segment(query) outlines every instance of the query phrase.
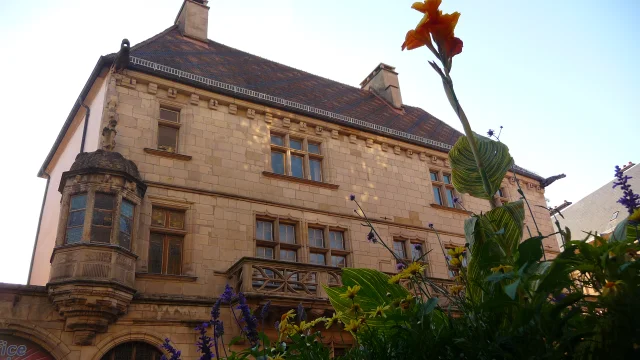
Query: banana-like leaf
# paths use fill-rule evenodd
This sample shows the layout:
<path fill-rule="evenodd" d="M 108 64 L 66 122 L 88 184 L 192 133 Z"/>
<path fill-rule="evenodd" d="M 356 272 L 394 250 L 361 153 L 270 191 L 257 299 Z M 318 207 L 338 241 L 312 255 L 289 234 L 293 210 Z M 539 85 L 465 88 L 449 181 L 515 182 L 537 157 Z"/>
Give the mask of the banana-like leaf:
<path fill-rule="evenodd" d="M 638 238 L 640 238 L 640 226 L 633 222 L 630 222 L 628 218 L 618 223 L 610 239 L 614 241 L 633 241 Z"/>
<path fill-rule="evenodd" d="M 449 157 L 451 165 L 453 178 L 452 181 L 455 188 L 459 193 L 467 193 L 475 197 L 486 199 L 491 199 L 497 192 L 506 173 L 513 164 L 513 159 L 509 153 L 508 147 L 504 144 L 474 133 L 474 137 L 478 148 L 478 152 L 490 185 L 489 193 L 485 190 L 480 171 L 477 165 L 471 149 L 470 145 L 466 136 L 461 136 L 449 153 Z"/>
<path fill-rule="evenodd" d="M 408 290 L 397 284 L 388 284 L 389 276 L 379 271 L 371 269 L 364 269 L 344 268 L 342 272 L 342 281 L 345 286 L 339 287 L 333 287 L 323 286 L 329 297 L 331 303 L 335 310 L 342 313 L 341 320 L 345 324 L 361 316 L 365 313 L 368 314 L 372 312 L 379 306 L 389 305 L 396 299 L 406 298 L 409 294 Z M 353 301 L 349 299 L 342 298 L 340 295 L 346 292 L 348 286 L 352 287 L 356 285 L 362 286 L 360 290 Z M 367 318 L 367 325 L 371 327 L 377 327 L 382 328 L 386 325 L 384 319 L 379 318 Z M 354 302 L 360 305 L 363 310 L 356 315 L 351 310 Z"/>

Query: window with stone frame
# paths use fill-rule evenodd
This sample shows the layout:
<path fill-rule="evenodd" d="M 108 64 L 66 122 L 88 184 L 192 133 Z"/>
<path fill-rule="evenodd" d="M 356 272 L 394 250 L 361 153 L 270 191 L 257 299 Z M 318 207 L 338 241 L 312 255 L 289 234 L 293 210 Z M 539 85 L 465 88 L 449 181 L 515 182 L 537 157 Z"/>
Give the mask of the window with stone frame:
<path fill-rule="evenodd" d="M 71 194 L 69 201 L 69 211 L 67 216 L 63 244 L 70 244 L 82 242 L 85 225 L 89 230 L 89 241 L 95 243 L 115 244 L 130 251 L 134 224 L 135 204 L 131 201 L 114 194 L 96 191 L 91 191 L 87 193 Z"/>
<path fill-rule="evenodd" d="M 426 264 L 427 260 L 426 256 L 422 256 L 425 254 L 425 242 L 421 240 L 417 239 L 408 239 L 399 237 L 401 238 L 393 238 L 393 249 L 395 254 L 406 263 L 414 262 L 419 262 L 422 264 Z"/>
<path fill-rule="evenodd" d="M 459 268 L 448 266 L 448 275 L 450 279 L 452 279 L 459 275 Z M 445 254 L 448 250 L 452 249 L 455 249 L 457 246 L 454 244 L 445 244 L 444 246 L 445 250 Z M 448 254 L 445 256 L 449 256 Z M 448 260 L 447 263 L 448 265 Z"/>
<path fill-rule="evenodd" d="M 183 254 L 184 238 L 186 234 L 185 227 L 185 211 L 167 208 L 153 206 L 149 242 L 148 273 L 156 274 L 181 275 L 182 271 Z"/>
<path fill-rule="evenodd" d="M 344 229 L 335 228 L 327 226 L 310 225 L 308 228 L 309 262 L 318 265 L 330 265 L 336 267 L 345 267 L 349 266 L 348 259 L 350 251 L 347 245 L 346 232 Z"/>
<path fill-rule="evenodd" d="M 158 127 L 157 149 L 174 153 L 178 152 L 178 147 L 179 131 L 181 126 L 180 119 L 180 111 L 166 106 L 161 106 L 159 110 Z"/>
<path fill-rule="evenodd" d="M 505 187 L 500 187 L 496 193 L 495 196 L 499 198 L 498 199 L 503 205 L 509 202 L 509 200 L 507 196 L 507 192 Z"/>
<path fill-rule="evenodd" d="M 452 174 L 438 170 L 432 169 L 430 172 L 430 179 L 432 184 L 432 188 L 434 197 L 434 204 L 447 207 L 456 208 L 455 198 L 457 197 L 454 187 L 452 183 Z"/>
<path fill-rule="evenodd" d="M 287 133 L 283 133 L 271 132 L 270 136 L 271 152 L 271 168 L 273 173 L 295 177 L 314 181 L 323 182 L 323 156 L 321 152 L 321 143 L 308 137 L 292 135 Z"/>
<path fill-rule="evenodd" d="M 160 360 L 162 357 L 162 353 L 158 349 L 151 345 L 143 342 L 127 342 L 117 346 L 102 356 L 101 360 Z"/>
<path fill-rule="evenodd" d="M 297 229 L 298 229 L 297 222 L 291 220 L 274 217 L 259 217 L 256 218 L 255 236 L 256 246 L 256 257 L 268 259 L 274 259 L 294 262 L 298 261 L 298 251 L 301 246 L 298 240 Z"/>

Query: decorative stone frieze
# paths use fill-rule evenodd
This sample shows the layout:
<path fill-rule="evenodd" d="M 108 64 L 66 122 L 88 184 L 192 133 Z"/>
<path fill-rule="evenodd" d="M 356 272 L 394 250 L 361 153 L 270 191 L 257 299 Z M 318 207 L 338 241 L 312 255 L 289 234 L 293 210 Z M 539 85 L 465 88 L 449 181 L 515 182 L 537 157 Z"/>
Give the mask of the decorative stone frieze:
<path fill-rule="evenodd" d="M 264 119 L 265 123 L 270 124 L 274 123 L 273 122 L 273 115 L 270 113 L 265 113 Z"/>
<path fill-rule="evenodd" d="M 373 147 L 374 143 L 373 139 L 368 138 L 367 140 L 366 138 L 366 146 L 370 148 Z"/>
<path fill-rule="evenodd" d="M 331 135 L 331 136 L 333 139 L 337 139 L 339 138 L 339 134 L 338 130 L 332 130 Z"/>
<path fill-rule="evenodd" d="M 299 131 L 304 132 L 306 132 L 307 128 L 307 123 L 305 122 L 300 122 L 299 125 Z"/>
<path fill-rule="evenodd" d="M 125 77 L 127 76 L 122 76 L 121 75 L 120 80 L 118 85 L 129 88 L 135 89 L 136 85 L 137 85 L 137 81 L 135 78 Z"/>
<path fill-rule="evenodd" d="M 219 104 L 218 100 L 212 99 L 210 99 L 208 103 L 208 107 L 211 109 L 217 109 Z"/>
<path fill-rule="evenodd" d="M 235 104 L 231 104 L 228 106 L 228 110 L 229 114 L 237 114 L 237 105 Z"/>
<path fill-rule="evenodd" d="M 252 119 L 254 119 L 256 113 L 254 109 L 247 109 L 247 118 Z"/>
<path fill-rule="evenodd" d="M 382 151 L 387 152 L 388 152 L 389 148 L 389 145 L 386 143 L 382 143 L 381 146 Z"/>
<path fill-rule="evenodd" d="M 147 92 L 150 94 L 156 94 L 158 89 L 158 85 L 154 83 L 149 83 L 147 87 Z"/>
<path fill-rule="evenodd" d="M 396 146 L 398 145 L 394 146 L 394 154 L 399 155 L 401 153 L 401 149 L 400 146 Z"/>
<path fill-rule="evenodd" d="M 352 134 L 349 137 L 349 139 L 350 143 L 355 144 L 357 143 L 357 139 L 356 135 Z"/>
<path fill-rule="evenodd" d="M 290 118 L 284 118 L 283 117 L 282 122 L 283 127 L 285 127 L 289 128 L 291 126 L 291 122 Z"/>
<path fill-rule="evenodd" d="M 323 127 L 321 126 L 316 126 L 315 130 L 316 134 L 322 134 L 323 130 Z"/>
<path fill-rule="evenodd" d="M 177 89 L 173 88 L 169 88 L 167 91 L 167 96 L 170 98 L 176 98 L 177 96 Z"/>
<path fill-rule="evenodd" d="M 195 94 L 191 94 L 190 99 L 190 104 L 195 105 L 199 105 L 199 104 L 200 98 L 199 100 L 199 95 Z"/>

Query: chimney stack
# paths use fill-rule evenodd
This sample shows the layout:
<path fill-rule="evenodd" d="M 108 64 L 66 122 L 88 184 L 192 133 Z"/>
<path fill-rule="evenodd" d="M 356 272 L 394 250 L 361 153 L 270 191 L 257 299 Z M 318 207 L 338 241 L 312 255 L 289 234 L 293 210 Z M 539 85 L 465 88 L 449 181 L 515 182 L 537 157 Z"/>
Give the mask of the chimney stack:
<path fill-rule="evenodd" d="M 395 108 L 400 109 L 402 108 L 402 100 L 399 86 L 398 75 L 395 71 L 394 67 L 381 63 L 360 83 L 361 89 L 366 90 L 370 90 L 386 100 L 389 104 Z"/>
<path fill-rule="evenodd" d="M 208 17 L 209 7 L 207 6 L 208 0 L 184 0 L 183 4 L 175 21 L 175 24 L 179 26 L 179 29 L 184 36 L 207 42 L 208 38 L 207 29 L 208 31 Z"/>

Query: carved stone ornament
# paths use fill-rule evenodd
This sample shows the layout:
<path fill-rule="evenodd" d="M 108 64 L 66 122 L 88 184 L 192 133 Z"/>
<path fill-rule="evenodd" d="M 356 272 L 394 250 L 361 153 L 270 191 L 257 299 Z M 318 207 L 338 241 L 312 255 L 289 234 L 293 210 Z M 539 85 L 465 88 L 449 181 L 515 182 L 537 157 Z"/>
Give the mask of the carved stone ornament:
<path fill-rule="evenodd" d="M 331 136 L 333 139 L 337 139 L 339 138 L 339 134 L 338 130 L 332 130 L 331 132 Z"/>
<path fill-rule="evenodd" d="M 299 125 L 299 131 L 304 132 L 306 132 L 307 128 L 307 123 L 305 122 L 300 122 Z"/>
<path fill-rule="evenodd" d="M 147 89 L 148 93 L 151 94 L 155 94 L 157 93 L 158 85 L 154 83 L 149 83 Z"/>
<path fill-rule="evenodd" d="M 436 156 L 432 156 L 432 163 L 437 163 L 438 161 L 438 157 Z"/>
<path fill-rule="evenodd" d="M 111 96 L 110 100 L 107 103 L 106 109 L 107 121 L 108 121 L 107 126 L 104 127 L 101 134 L 101 145 L 102 149 L 110 151 L 114 149 L 116 144 L 115 137 L 117 133 L 116 128 L 118 121 L 118 115 L 116 111 L 118 103 L 117 96 Z"/>
<path fill-rule="evenodd" d="M 509 180 L 511 183 L 515 183 L 516 182 L 516 178 L 514 177 L 510 177 Z"/>
<path fill-rule="evenodd" d="M 316 134 L 322 134 L 323 130 L 323 127 L 321 126 L 316 126 L 315 130 Z"/>
<path fill-rule="evenodd" d="M 290 118 L 283 118 L 282 123 L 283 127 L 287 127 L 287 128 L 291 126 L 291 122 Z"/>
<path fill-rule="evenodd" d="M 137 82 L 137 80 L 136 79 L 124 76 L 123 75 L 120 79 L 120 85 L 124 87 L 135 89 Z"/>
<path fill-rule="evenodd" d="M 409 149 L 406 150 L 407 157 L 412 158 L 413 158 L 414 153 L 413 150 Z"/>
<path fill-rule="evenodd" d="M 381 146 L 382 151 L 387 152 L 388 152 L 389 148 L 389 145 L 386 143 L 382 143 Z"/>
<path fill-rule="evenodd" d="M 173 88 L 169 88 L 167 91 L 167 96 L 170 98 L 176 98 L 177 96 L 177 89 Z"/>
<path fill-rule="evenodd" d="M 190 103 L 193 105 L 199 105 L 199 95 L 195 94 L 191 94 L 190 99 Z"/>
<path fill-rule="evenodd" d="M 270 113 L 265 113 L 265 118 L 264 116 L 265 123 L 270 124 L 274 123 L 273 122 L 273 115 Z"/>
<path fill-rule="evenodd" d="M 247 118 L 252 119 L 254 119 L 256 113 L 254 109 L 247 109 Z"/>
<path fill-rule="evenodd" d="M 356 135 L 353 135 L 353 134 L 349 136 L 349 139 L 350 143 L 356 144 L 357 143 L 357 139 Z"/>
<path fill-rule="evenodd" d="M 444 166 L 446 167 L 450 167 L 450 163 L 449 160 L 445 160 L 444 162 Z"/>
<path fill-rule="evenodd" d="M 366 146 L 370 148 L 373 147 L 374 143 L 373 139 L 368 138 L 367 140 L 366 138 Z"/>
<path fill-rule="evenodd" d="M 209 108 L 212 109 L 217 109 L 219 104 L 218 101 L 219 100 L 211 99 L 210 98 L 208 105 Z"/>
<path fill-rule="evenodd" d="M 427 159 L 427 154 L 423 152 L 419 154 L 419 159 L 422 161 L 426 161 Z"/>
<path fill-rule="evenodd" d="M 397 156 L 398 155 L 401 153 L 401 149 L 400 146 L 396 146 L 398 145 L 394 146 L 394 152 Z"/>
<path fill-rule="evenodd" d="M 228 110 L 229 114 L 237 114 L 237 105 L 235 104 L 231 104 L 228 106 Z"/>

